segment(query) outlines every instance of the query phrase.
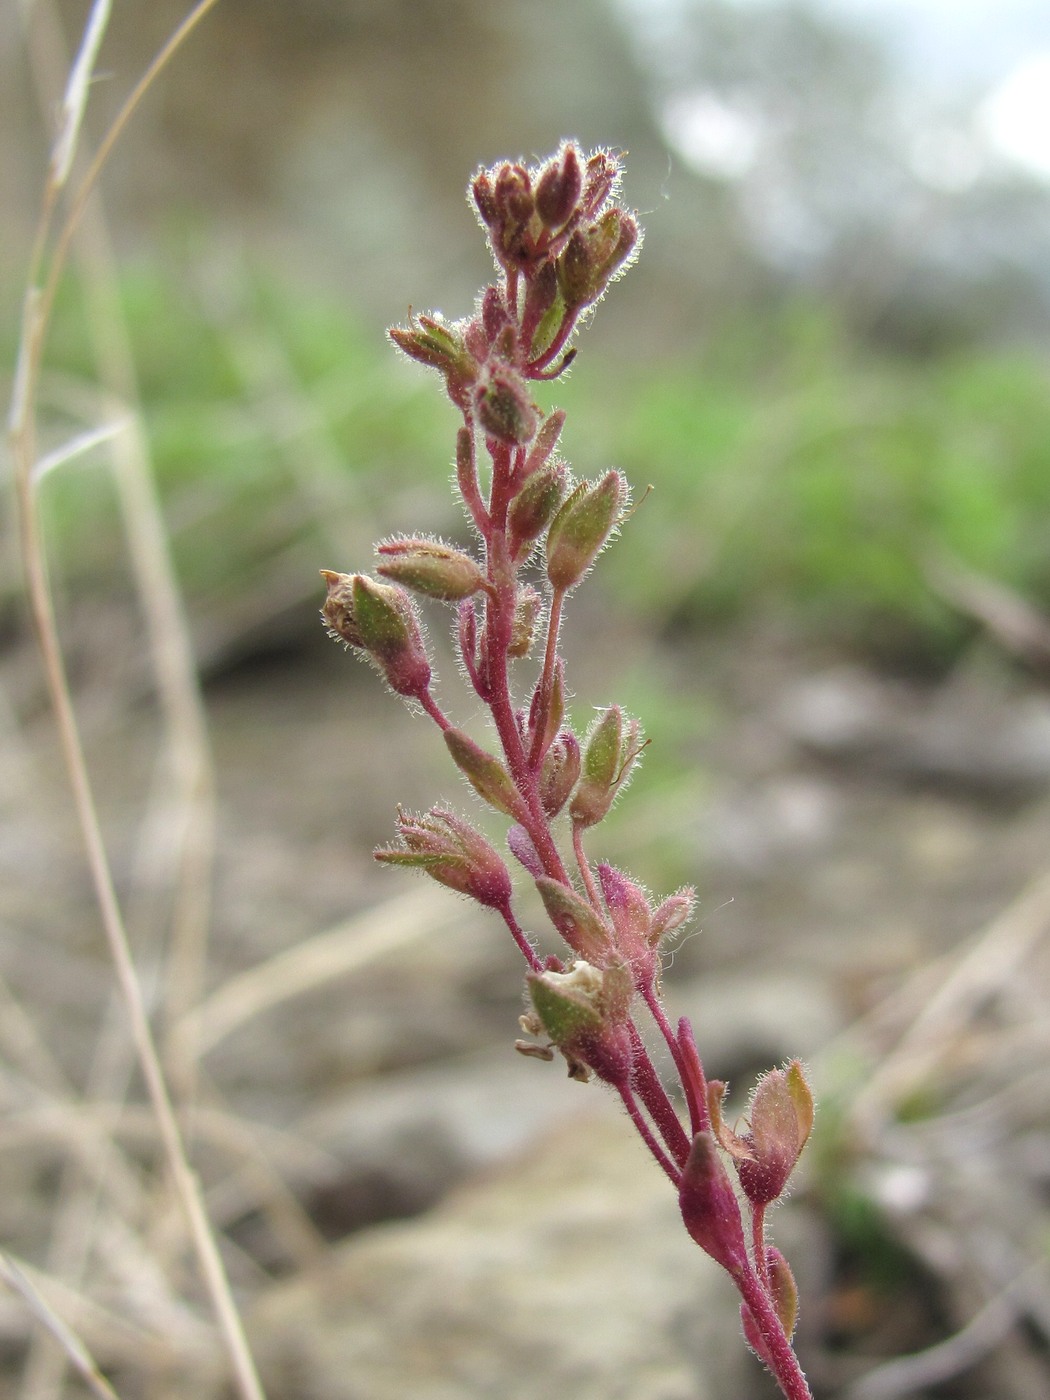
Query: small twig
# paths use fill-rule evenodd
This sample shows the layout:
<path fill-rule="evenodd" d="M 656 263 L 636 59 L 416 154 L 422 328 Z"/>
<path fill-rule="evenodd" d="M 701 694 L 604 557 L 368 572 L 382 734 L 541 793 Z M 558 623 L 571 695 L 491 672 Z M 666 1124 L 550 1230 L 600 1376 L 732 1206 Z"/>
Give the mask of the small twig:
<path fill-rule="evenodd" d="M 926 574 L 931 586 L 953 606 L 976 620 L 1009 652 L 1036 667 L 1044 669 L 1050 666 L 1050 620 L 1023 597 L 1003 583 L 963 566 L 957 559 L 940 558 L 927 562 Z"/>

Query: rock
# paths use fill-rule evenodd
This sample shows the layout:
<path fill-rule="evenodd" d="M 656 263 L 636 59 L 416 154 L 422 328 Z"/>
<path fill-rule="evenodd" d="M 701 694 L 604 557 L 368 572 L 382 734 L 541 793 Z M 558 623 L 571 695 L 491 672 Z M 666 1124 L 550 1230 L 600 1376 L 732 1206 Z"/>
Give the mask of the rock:
<path fill-rule="evenodd" d="M 667 987 L 668 1010 L 673 1021 L 683 1013 L 691 1019 L 701 1056 L 709 1077 L 728 1079 L 734 1095 L 749 1093 L 754 1075 L 796 1057 L 805 1061 L 815 1056 L 844 1025 L 843 1012 L 826 984 L 811 975 L 744 970 L 737 972 L 718 972 Z"/>
<path fill-rule="evenodd" d="M 320 1265 L 290 1282 L 276 1283 L 247 1316 L 248 1331 L 269 1395 L 278 1400 L 637 1400 L 759 1400 L 776 1392 L 740 1339 L 737 1295 L 725 1275 L 691 1243 L 682 1228 L 673 1192 L 619 1113 L 594 1090 L 594 1112 L 539 1144 L 514 1166 L 463 1190 L 426 1218 L 373 1228 L 330 1252 Z"/>
<path fill-rule="evenodd" d="M 884 681 L 857 668 L 841 668 L 802 680 L 787 690 L 777 706 L 776 722 L 795 742 L 814 753 L 907 781 L 943 785 L 986 797 L 1025 797 L 1050 784 L 1050 701 L 1044 694 L 1008 686 L 1001 675 L 963 674 L 936 688 Z"/>
<path fill-rule="evenodd" d="M 461 1181 L 503 1164 L 525 1150 L 530 1143 L 594 1108 L 592 1092 L 568 1078 L 562 1060 L 547 1065 L 515 1054 L 510 1038 L 518 1029 L 510 1023 L 506 1041 L 480 1053 L 363 1082 L 354 1089 L 334 1095 L 295 1126 L 297 1135 L 322 1151 L 318 1159 L 334 1162 L 334 1168 L 294 1187 L 307 1198 L 310 1214 L 328 1235 L 337 1236 L 387 1218 L 416 1214 L 434 1205 Z"/>

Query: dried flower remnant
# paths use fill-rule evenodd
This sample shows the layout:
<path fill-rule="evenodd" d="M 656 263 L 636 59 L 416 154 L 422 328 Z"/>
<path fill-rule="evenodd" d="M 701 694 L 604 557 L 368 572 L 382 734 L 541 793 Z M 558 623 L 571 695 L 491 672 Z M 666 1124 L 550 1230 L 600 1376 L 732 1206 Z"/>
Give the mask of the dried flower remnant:
<path fill-rule="evenodd" d="M 487 836 L 445 807 L 398 816 L 399 843 L 375 851 L 384 864 L 410 866 L 500 915 L 529 968 L 520 1053 L 547 1061 L 560 1053 L 574 1079 L 599 1078 L 613 1088 L 652 1155 L 677 1190 L 685 1228 L 727 1271 L 740 1292 L 743 1335 L 791 1400 L 811 1395 L 791 1346 L 798 1297 L 788 1264 L 765 1237 L 765 1208 L 784 1193 L 812 1123 L 812 1098 L 798 1062 L 765 1075 L 754 1092 L 747 1130 L 738 1136 L 721 1121 L 721 1085 L 707 1083 L 688 1021 L 672 1027 L 660 998 L 661 949 L 691 915 L 696 894 L 685 888 L 657 902 L 629 874 L 590 857 L 584 845 L 625 788 L 645 746 L 639 723 L 614 704 L 600 708 L 586 736 L 570 723 L 560 633 L 564 608 L 626 519 L 630 488 L 620 471 L 577 482 L 561 453 L 564 412 L 543 413 L 530 385 L 558 378 L 572 360 L 579 325 L 636 256 L 642 238 L 636 217 L 617 201 L 622 161 L 609 150 L 586 155 L 570 140 L 539 166 L 509 161 L 476 172 L 468 189 L 493 255 L 497 278 L 480 292 L 473 315 L 453 323 L 421 314 L 389 335 L 408 357 L 437 372 L 463 421 L 456 435 L 455 485 L 478 546 L 475 552 L 419 535 L 388 540 L 376 546 L 379 578 L 322 570 L 329 594 L 321 614 L 331 634 L 374 665 L 392 689 L 436 722 L 455 768 L 485 805 L 508 820 L 507 848 L 534 887 L 564 954 L 543 953 L 517 921 L 509 867 Z M 489 715 L 491 734 L 479 740 L 446 715 L 434 699 L 426 627 L 413 596 L 454 607 L 453 638 L 467 683 Z M 662 1082 L 643 1031 L 662 1041 L 681 1085 L 686 1123 Z M 522 694 L 514 662 L 535 654 L 539 673 Z"/>

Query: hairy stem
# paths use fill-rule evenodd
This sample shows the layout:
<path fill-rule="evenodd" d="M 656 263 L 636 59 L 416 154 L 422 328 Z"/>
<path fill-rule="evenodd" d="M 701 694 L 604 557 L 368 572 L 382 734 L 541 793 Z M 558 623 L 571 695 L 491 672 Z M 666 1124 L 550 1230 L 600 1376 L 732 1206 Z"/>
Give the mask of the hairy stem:
<path fill-rule="evenodd" d="M 651 1059 L 636 1025 L 631 1021 L 629 1028 L 633 1055 L 632 1075 L 634 1086 L 677 1163 L 683 1166 L 689 1152 L 690 1142 Z"/>
<path fill-rule="evenodd" d="M 790 1342 L 776 1312 L 772 1299 L 755 1271 L 749 1268 L 737 1278 L 737 1285 L 746 1305 L 750 1311 L 767 1349 L 769 1367 L 787 1400 L 813 1400 L 812 1393 Z"/>
<path fill-rule="evenodd" d="M 634 1126 L 645 1143 L 654 1158 L 668 1176 L 674 1186 L 678 1188 L 681 1178 L 681 1171 L 669 1158 L 655 1137 L 648 1123 L 642 1114 L 631 1090 L 626 1081 L 615 1085 L 618 1091 Z"/>

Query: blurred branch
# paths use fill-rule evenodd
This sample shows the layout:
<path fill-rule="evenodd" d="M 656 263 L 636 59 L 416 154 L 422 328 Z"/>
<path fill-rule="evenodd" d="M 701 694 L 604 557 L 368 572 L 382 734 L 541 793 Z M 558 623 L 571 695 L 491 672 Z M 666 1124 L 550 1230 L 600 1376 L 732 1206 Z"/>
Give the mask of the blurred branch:
<path fill-rule="evenodd" d="M 930 586 L 952 606 L 979 622 L 1003 648 L 1039 671 L 1050 672 L 1050 620 L 1008 586 L 966 567 L 954 559 L 943 557 L 927 561 L 925 573 Z"/>

